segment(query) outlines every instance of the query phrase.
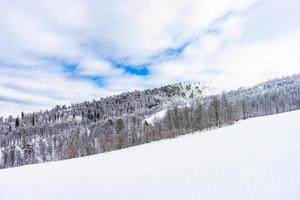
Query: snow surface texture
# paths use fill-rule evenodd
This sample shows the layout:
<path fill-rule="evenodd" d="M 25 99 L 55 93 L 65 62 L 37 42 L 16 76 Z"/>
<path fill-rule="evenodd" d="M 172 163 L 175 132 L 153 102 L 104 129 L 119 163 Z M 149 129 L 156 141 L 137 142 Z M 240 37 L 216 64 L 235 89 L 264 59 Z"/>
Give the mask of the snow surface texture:
<path fill-rule="evenodd" d="M 300 199 L 300 110 L 287 113 L 264 117 L 255 118 L 240 122 L 235 125 L 209 131 L 184 136 L 174 139 L 161 141 L 103 154 L 70 160 L 47 163 L 0 170 L 0 200 L 59 200 L 120 199 L 124 200 L 183 199 L 203 199 L 207 200 L 214 199 L 250 199 L 278 199 L 283 200 Z"/>
<path fill-rule="evenodd" d="M 145 119 L 145 121 L 146 121 L 151 124 L 153 124 L 155 122 L 160 120 L 165 117 L 165 116 L 167 112 L 167 110 L 164 110 L 160 111 L 156 113 Z"/>

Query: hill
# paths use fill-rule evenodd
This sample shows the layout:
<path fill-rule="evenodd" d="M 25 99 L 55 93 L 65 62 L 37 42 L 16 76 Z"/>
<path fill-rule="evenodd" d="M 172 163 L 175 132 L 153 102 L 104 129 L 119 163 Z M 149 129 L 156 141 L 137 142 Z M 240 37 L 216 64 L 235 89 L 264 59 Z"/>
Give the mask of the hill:
<path fill-rule="evenodd" d="M 300 109 L 300 74 L 267 81 L 250 88 L 242 88 L 232 91 L 219 93 L 214 89 L 204 84 L 198 83 L 180 83 L 142 91 L 136 91 L 113 96 L 90 102 L 85 102 L 68 106 L 57 106 L 53 109 L 34 113 L 21 114 L 21 117 L 10 117 L 0 121 L 0 168 L 5 168 L 37 163 L 76 158 L 126 148 L 167 138 L 172 138 L 186 134 L 232 124 L 239 120 L 244 119 L 274 114 Z"/>
<path fill-rule="evenodd" d="M 239 199 L 249 200 L 258 199 L 298 200 L 300 196 L 300 122 L 300 110 L 281 114 L 244 120 L 234 125 L 210 131 L 199 132 L 169 140 L 164 140 L 148 144 L 102 154 L 69 160 L 13 168 L 0 170 L 0 194 L 1 200 L 38 200 L 42 199 L 53 200 L 59 199 L 63 200 L 102 199 L 110 200 L 115 199 L 145 200 L 160 199 L 222 199 L 226 200 Z"/>

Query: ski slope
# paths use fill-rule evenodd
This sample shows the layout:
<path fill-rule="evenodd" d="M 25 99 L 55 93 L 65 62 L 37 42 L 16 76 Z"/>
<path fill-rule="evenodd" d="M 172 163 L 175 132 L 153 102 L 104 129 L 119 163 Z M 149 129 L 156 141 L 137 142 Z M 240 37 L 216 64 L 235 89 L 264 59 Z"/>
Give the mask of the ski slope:
<path fill-rule="evenodd" d="M 193 200 L 197 199 L 254 200 L 264 199 L 296 200 L 300 199 L 300 110 L 287 113 L 251 119 L 239 122 L 234 125 L 214 130 L 184 136 L 169 140 L 165 140 L 122 150 L 76 159 L 0 170 L 0 200 L 6 200 L 113 200 L 117 199 L 126 200 L 179 200 L 186 199 Z"/>

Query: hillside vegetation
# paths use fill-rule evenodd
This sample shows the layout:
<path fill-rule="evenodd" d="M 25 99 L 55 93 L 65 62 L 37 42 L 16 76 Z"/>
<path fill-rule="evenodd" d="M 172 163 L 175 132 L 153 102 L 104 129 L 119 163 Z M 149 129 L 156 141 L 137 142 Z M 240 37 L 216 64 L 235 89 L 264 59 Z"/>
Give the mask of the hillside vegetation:
<path fill-rule="evenodd" d="M 238 120 L 290 111 L 300 109 L 300 74 L 268 81 L 257 85 L 251 88 L 243 88 L 233 91 L 218 93 L 207 85 L 199 83 L 185 83 L 170 85 L 155 89 L 126 93 L 101 99 L 97 101 L 89 102 L 67 106 L 59 106 L 49 111 L 43 111 L 36 113 L 22 113 L 20 117 L 10 117 L 0 120 L 0 168 L 14 167 L 29 164 L 68 159 L 95 154 L 129 147 L 167 138 L 171 138 L 196 131 L 200 131 L 232 124 Z M 154 121 L 152 116 L 158 113 L 165 113 Z"/>

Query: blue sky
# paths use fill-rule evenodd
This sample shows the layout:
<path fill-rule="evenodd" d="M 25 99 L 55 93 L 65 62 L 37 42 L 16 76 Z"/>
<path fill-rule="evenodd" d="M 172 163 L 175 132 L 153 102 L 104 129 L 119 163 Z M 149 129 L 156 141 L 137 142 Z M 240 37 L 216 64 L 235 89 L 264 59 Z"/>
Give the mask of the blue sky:
<path fill-rule="evenodd" d="M 221 89 L 232 89 L 241 86 L 249 86 L 267 79 L 300 72 L 300 32 L 299 17 L 300 3 L 296 0 L 211 0 L 207 1 L 189 0 L 126 0 L 122 1 L 116 0 L 107 1 L 101 0 L 73 0 L 13 1 L 3 0 L 0 6 L 0 115 L 19 114 L 21 110 L 28 112 L 51 108 L 57 104 L 67 104 L 100 98 L 105 96 L 138 89 L 151 88 L 175 82 L 201 81 Z"/>

